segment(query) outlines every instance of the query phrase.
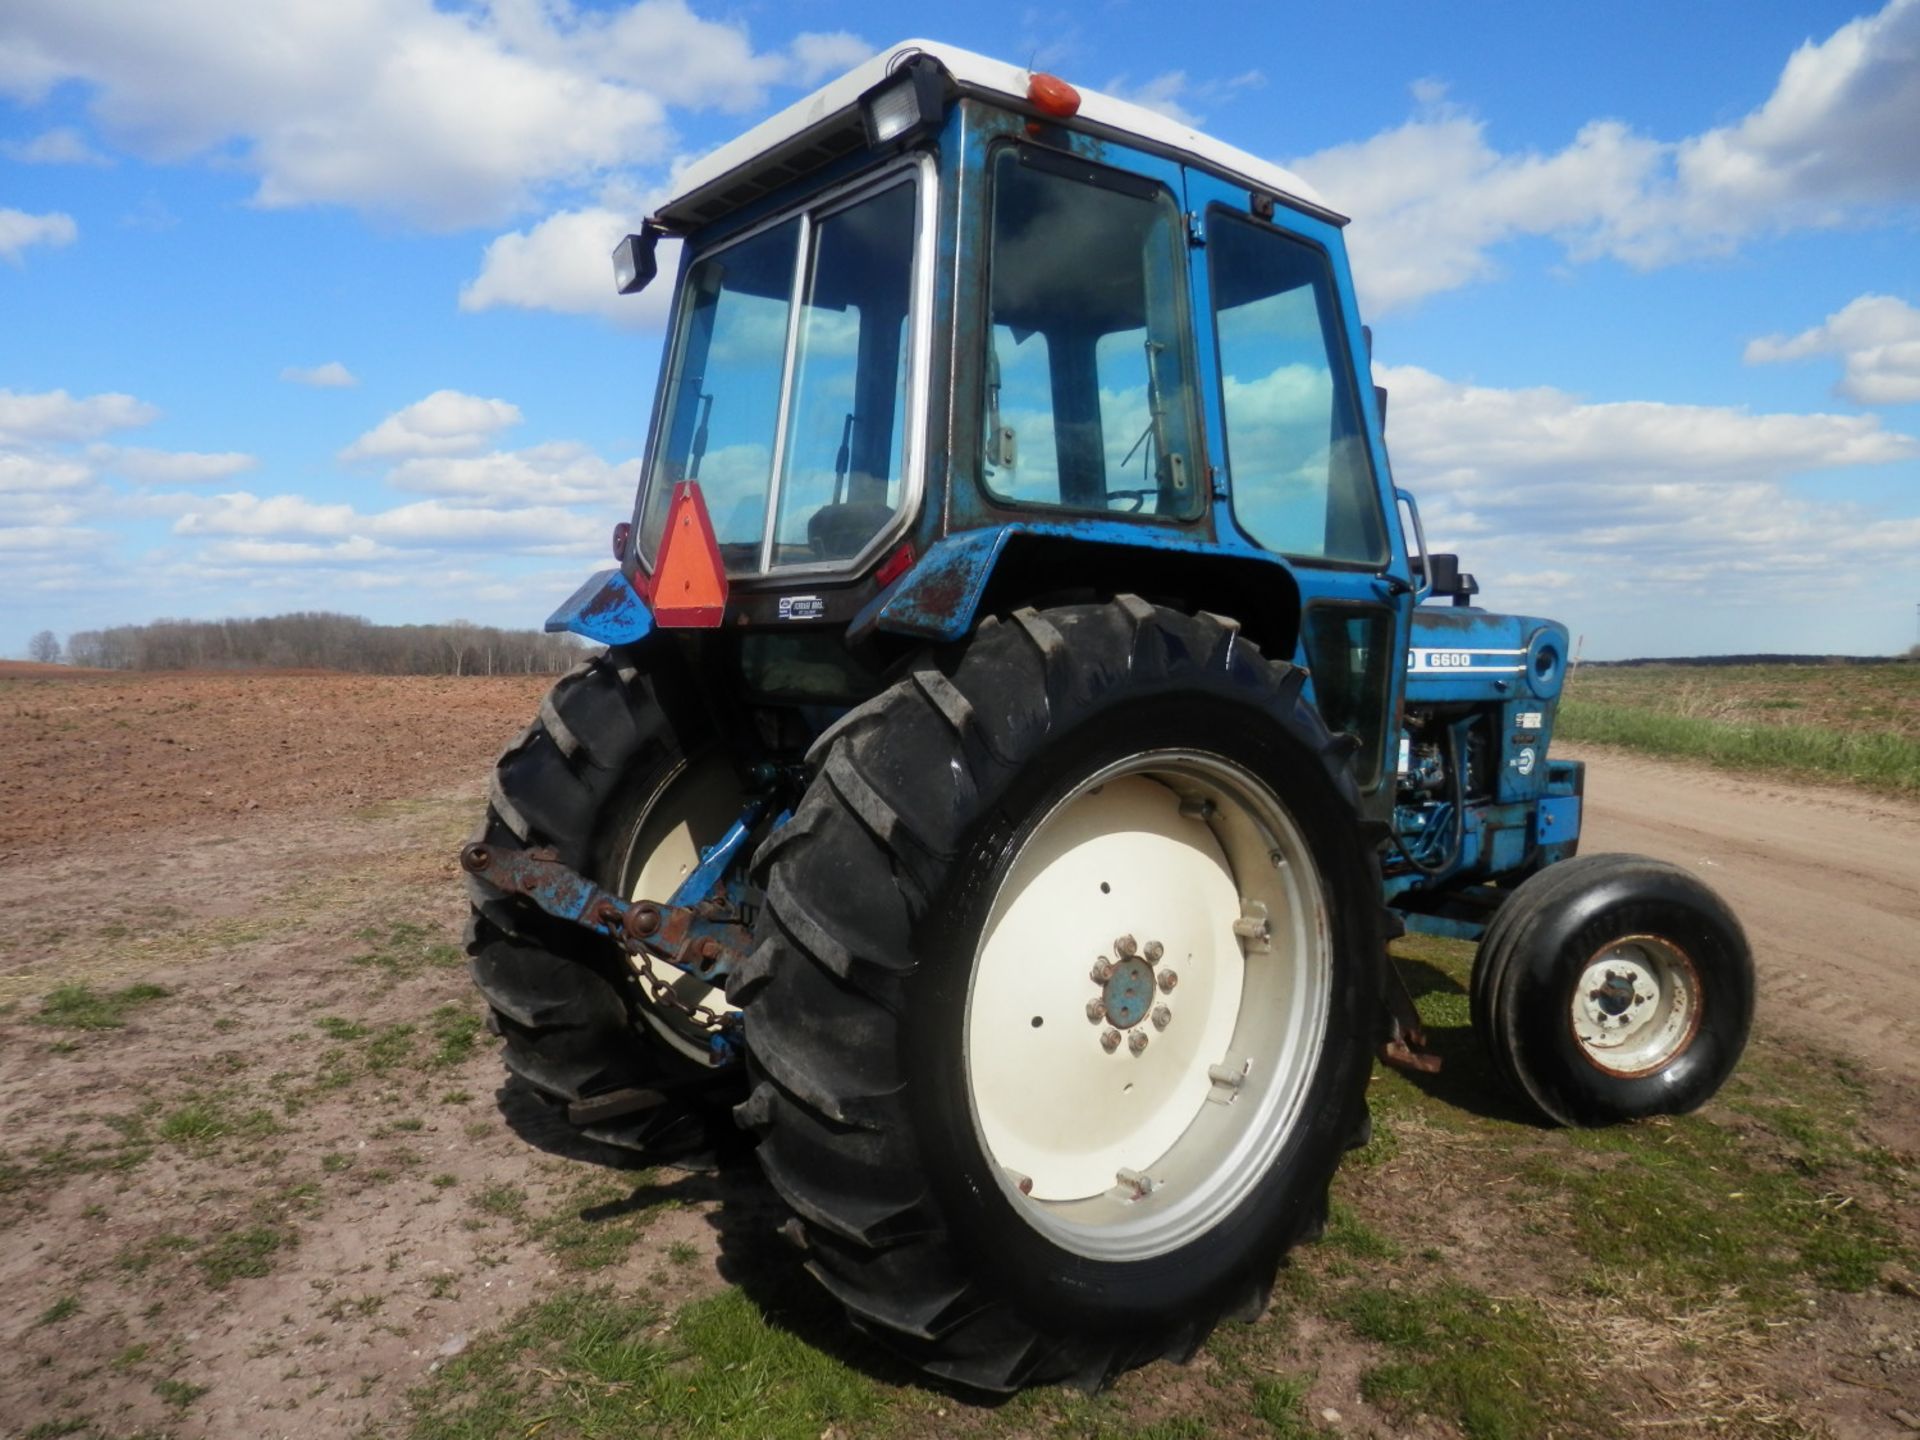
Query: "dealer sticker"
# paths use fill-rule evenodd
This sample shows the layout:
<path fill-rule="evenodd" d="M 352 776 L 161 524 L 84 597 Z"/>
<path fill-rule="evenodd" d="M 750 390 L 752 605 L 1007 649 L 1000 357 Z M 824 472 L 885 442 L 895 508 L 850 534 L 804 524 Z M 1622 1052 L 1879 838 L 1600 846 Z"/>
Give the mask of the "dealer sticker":
<path fill-rule="evenodd" d="M 820 619 L 825 615 L 826 609 L 824 599 L 817 595 L 800 595 L 796 596 L 780 596 L 778 603 L 778 618 L 782 620 L 806 621 Z"/>
<path fill-rule="evenodd" d="M 1516 714 L 1515 724 L 1518 729 L 1525 730 L 1538 730 L 1542 728 L 1543 718 L 1543 713 L 1539 711 L 1527 711 Z"/>

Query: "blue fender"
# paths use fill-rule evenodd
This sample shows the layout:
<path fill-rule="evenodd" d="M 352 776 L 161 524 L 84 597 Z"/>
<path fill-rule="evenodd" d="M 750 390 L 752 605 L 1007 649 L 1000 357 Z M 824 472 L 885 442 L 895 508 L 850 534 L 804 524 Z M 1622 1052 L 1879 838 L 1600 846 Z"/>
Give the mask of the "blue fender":
<path fill-rule="evenodd" d="M 630 644 L 645 638 L 655 628 L 652 612 L 618 568 L 596 573 L 547 618 L 544 629 L 550 633 L 571 632 L 609 646 Z"/>
<path fill-rule="evenodd" d="M 1292 622 L 1298 618 L 1299 589 L 1290 566 L 1282 558 L 1256 551 L 1226 552 L 1212 540 L 1134 523 L 1078 519 L 1071 522 L 1024 521 L 961 531 L 934 544 L 910 571 L 872 600 L 852 621 L 848 638 L 854 642 L 878 631 L 935 643 L 948 643 L 964 638 L 975 628 L 982 599 L 1010 542 L 1021 538 L 1057 543 L 1062 552 L 1122 549 L 1141 555 L 1207 561 L 1217 575 L 1226 566 L 1256 574 L 1262 589 L 1271 584 L 1272 605 Z"/>

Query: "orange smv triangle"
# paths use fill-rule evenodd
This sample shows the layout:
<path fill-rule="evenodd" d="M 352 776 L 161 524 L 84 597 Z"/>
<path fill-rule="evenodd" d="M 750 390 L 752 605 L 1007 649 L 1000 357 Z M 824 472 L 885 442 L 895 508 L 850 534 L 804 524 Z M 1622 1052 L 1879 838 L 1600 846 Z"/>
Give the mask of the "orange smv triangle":
<path fill-rule="evenodd" d="M 650 581 L 648 598 L 655 622 L 662 627 L 712 628 L 722 625 L 729 586 L 714 531 L 697 481 L 684 481 L 674 486 L 662 540 Z"/>

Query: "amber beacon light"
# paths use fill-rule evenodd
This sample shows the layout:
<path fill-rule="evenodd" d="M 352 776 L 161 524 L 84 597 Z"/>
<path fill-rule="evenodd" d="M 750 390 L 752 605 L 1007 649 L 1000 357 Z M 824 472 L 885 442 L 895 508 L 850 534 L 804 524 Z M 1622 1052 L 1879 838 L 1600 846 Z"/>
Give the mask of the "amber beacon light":
<path fill-rule="evenodd" d="M 1027 94 L 1028 100 L 1044 114 L 1061 119 L 1070 118 L 1077 114 L 1081 101 L 1080 93 L 1064 80 L 1046 73 L 1035 72 L 1030 76 Z"/>

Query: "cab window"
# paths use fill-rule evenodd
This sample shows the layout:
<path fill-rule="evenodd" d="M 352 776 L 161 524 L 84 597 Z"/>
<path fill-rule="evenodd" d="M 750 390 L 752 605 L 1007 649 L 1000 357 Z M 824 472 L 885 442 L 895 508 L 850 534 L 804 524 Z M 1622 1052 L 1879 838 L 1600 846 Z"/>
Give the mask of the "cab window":
<path fill-rule="evenodd" d="M 1185 227 L 1171 193 L 1153 181 L 1036 147 L 1015 144 L 994 156 L 991 272 L 982 436 L 984 485 L 997 499 L 1020 504 L 1191 519 L 1201 506 L 1184 278 Z"/>
<path fill-rule="evenodd" d="M 1222 390 L 1221 399 L 1233 512 L 1242 529 L 1261 546 L 1292 557 L 1378 564 L 1386 560 L 1384 527 L 1346 351 L 1330 265 L 1323 251 L 1270 227 L 1216 208 L 1209 215 L 1208 247 Z"/>

